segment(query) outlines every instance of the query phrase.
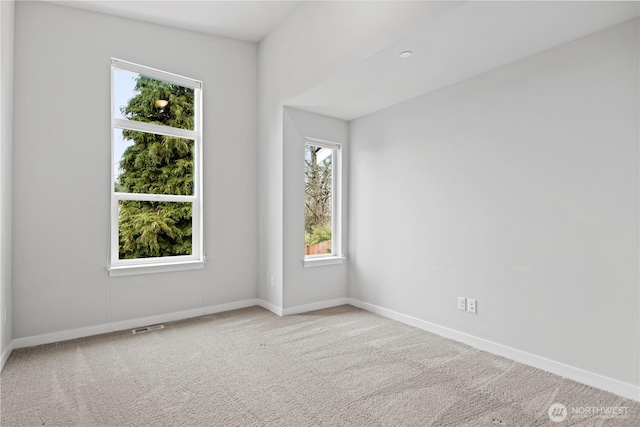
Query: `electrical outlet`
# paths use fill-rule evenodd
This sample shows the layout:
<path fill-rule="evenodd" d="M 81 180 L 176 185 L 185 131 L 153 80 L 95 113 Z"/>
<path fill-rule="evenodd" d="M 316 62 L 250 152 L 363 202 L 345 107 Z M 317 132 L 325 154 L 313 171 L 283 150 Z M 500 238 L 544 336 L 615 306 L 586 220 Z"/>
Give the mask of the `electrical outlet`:
<path fill-rule="evenodd" d="M 465 311 L 466 309 L 466 299 L 463 297 L 458 297 L 457 302 L 458 305 L 457 306 L 459 310 Z"/>
<path fill-rule="evenodd" d="M 271 287 L 275 287 L 275 277 L 272 276 L 270 280 L 270 283 Z"/>
<path fill-rule="evenodd" d="M 476 304 L 476 300 L 474 299 L 469 298 L 468 300 L 467 298 L 467 311 L 471 313 L 476 314 L 477 310 Z"/>

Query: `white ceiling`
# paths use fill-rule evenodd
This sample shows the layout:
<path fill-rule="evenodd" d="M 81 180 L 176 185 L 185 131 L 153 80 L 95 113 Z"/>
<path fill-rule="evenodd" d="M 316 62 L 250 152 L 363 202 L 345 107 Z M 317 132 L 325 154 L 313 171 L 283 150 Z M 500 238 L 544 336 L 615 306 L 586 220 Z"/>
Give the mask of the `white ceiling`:
<path fill-rule="evenodd" d="M 299 5 L 299 1 L 220 1 L 204 0 L 196 1 L 186 0 L 182 1 L 170 0 L 136 0 L 132 1 L 118 0 L 44 0 L 49 2 L 96 12 L 135 19 L 209 34 L 253 42 L 259 42 Z"/>
<path fill-rule="evenodd" d="M 413 35 L 384 48 L 366 60 L 289 102 L 288 105 L 346 120 L 351 120 L 466 79 L 487 71 L 640 16 L 640 1 L 468 1 L 433 19 L 425 18 L 425 22 Z M 68 6 L 253 42 L 260 41 L 305 1 L 190 1 L 156 0 L 124 1 L 77 0 L 67 1 L 45 0 Z M 412 50 L 414 55 L 407 59 L 400 59 L 398 55 L 405 50 Z"/>
<path fill-rule="evenodd" d="M 564 1 L 496 2 L 473 2 L 466 3 L 431 22 L 426 23 L 414 34 L 380 51 L 358 65 L 293 100 L 287 104 L 309 111 L 347 120 L 352 120 L 412 98 L 444 87 L 570 41 L 637 17 L 640 12 L 640 3 L 599 1 L 583 2 Z M 400 59 L 399 54 L 407 49 L 414 53 L 409 59 Z"/>

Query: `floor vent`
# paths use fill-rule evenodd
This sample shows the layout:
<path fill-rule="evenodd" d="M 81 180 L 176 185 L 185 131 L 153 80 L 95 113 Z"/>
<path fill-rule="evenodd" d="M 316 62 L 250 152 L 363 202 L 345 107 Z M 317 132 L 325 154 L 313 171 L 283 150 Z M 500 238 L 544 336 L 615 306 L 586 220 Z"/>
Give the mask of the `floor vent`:
<path fill-rule="evenodd" d="M 135 329 L 132 332 L 135 334 L 140 333 L 157 330 L 164 329 L 164 326 L 162 325 L 151 325 L 153 326 L 148 326 Z"/>

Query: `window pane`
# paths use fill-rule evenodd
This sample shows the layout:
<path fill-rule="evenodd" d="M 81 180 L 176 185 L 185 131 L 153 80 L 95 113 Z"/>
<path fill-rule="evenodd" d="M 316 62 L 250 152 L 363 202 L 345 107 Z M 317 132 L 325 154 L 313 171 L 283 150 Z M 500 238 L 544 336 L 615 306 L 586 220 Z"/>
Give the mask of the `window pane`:
<path fill-rule="evenodd" d="M 186 255 L 192 255 L 192 203 L 186 202 L 158 202 L 120 201 L 118 206 L 119 214 L 118 228 L 119 236 L 119 259 L 129 259 Z"/>
<path fill-rule="evenodd" d="M 114 190 L 117 192 L 122 192 L 118 185 L 119 175 L 121 174 L 122 170 L 120 165 L 123 158 L 124 153 L 126 149 L 134 144 L 134 142 L 130 140 L 125 140 L 122 134 L 122 130 L 115 128 L 113 137 L 114 151 L 114 162 L 113 166 L 114 176 Z"/>
<path fill-rule="evenodd" d="M 130 120 L 158 124 L 183 129 L 194 130 L 194 90 L 175 84 L 166 82 L 128 71 L 118 69 L 114 69 L 114 117 Z"/>
<path fill-rule="evenodd" d="M 129 102 L 134 96 L 136 81 L 140 74 L 118 69 L 114 69 L 113 82 L 113 92 L 114 118 L 126 119 L 125 118 L 123 111 Z"/>
<path fill-rule="evenodd" d="M 114 161 L 115 191 L 120 192 L 156 194 L 187 195 L 193 195 L 194 189 L 193 181 L 194 165 L 194 141 L 186 139 L 137 131 L 114 129 Z"/>
<path fill-rule="evenodd" d="M 305 255 L 332 254 L 332 195 L 333 163 L 333 150 L 327 148 L 310 145 L 305 145 Z"/>

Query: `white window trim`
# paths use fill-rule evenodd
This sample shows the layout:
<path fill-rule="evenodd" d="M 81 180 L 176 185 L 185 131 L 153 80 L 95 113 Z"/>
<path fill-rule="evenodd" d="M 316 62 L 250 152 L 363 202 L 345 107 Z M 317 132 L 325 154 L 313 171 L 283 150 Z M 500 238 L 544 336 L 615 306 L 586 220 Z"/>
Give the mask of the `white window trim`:
<path fill-rule="evenodd" d="M 306 256 L 304 260 L 303 259 L 303 264 L 305 268 L 314 267 L 318 267 L 322 266 L 331 265 L 341 264 L 347 259 L 343 256 L 337 256 L 333 255 L 331 256 L 320 256 L 316 258 L 313 258 Z"/>
<path fill-rule="evenodd" d="M 333 165 L 332 176 L 332 253 L 325 255 L 324 254 L 304 256 L 303 263 L 304 267 L 314 267 L 339 264 L 343 263 L 345 259 L 342 249 L 342 147 L 340 143 L 315 138 L 305 137 L 305 147 L 308 145 L 317 146 L 333 150 L 333 157 L 332 161 Z"/>
<path fill-rule="evenodd" d="M 202 170 L 202 82 L 118 59 L 112 58 L 111 73 L 111 171 L 110 188 L 111 200 L 109 260 L 107 269 L 110 277 L 140 274 L 197 269 L 203 269 L 205 262 L 203 235 Z M 114 129 L 128 129 L 194 140 L 194 194 L 189 196 L 179 195 L 125 193 L 115 192 L 114 185 L 115 180 L 114 167 Z M 184 256 L 161 257 L 119 260 L 118 203 L 121 200 L 184 202 L 192 202 L 192 255 Z M 115 118 L 114 113 L 114 69 L 120 69 L 194 89 L 194 105 L 195 109 L 194 130 L 180 129 L 166 126 Z"/>
<path fill-rule="evenodd" d="M 109 268 L 109 276 L 112 277 L 127 276 L 132 275 L 145 274 L 191 270 L 204 268 L 205 262 L 204 260 L 202 261 L 187 261 L 179 262 L 175 261 L 171 263 L 140 264 L 134 265 L 123 265 L 113 266 Z"/>
<path fill-rule="evenodd" d="M 202 89 L 202 82 L 194 79 L 167 72 L 144 66 L 134 63 L 114 58 L 112 58 L 112 67 L 136 73 L 159 80 L 165 81 L 185 87 L 196 89 Z"/>

